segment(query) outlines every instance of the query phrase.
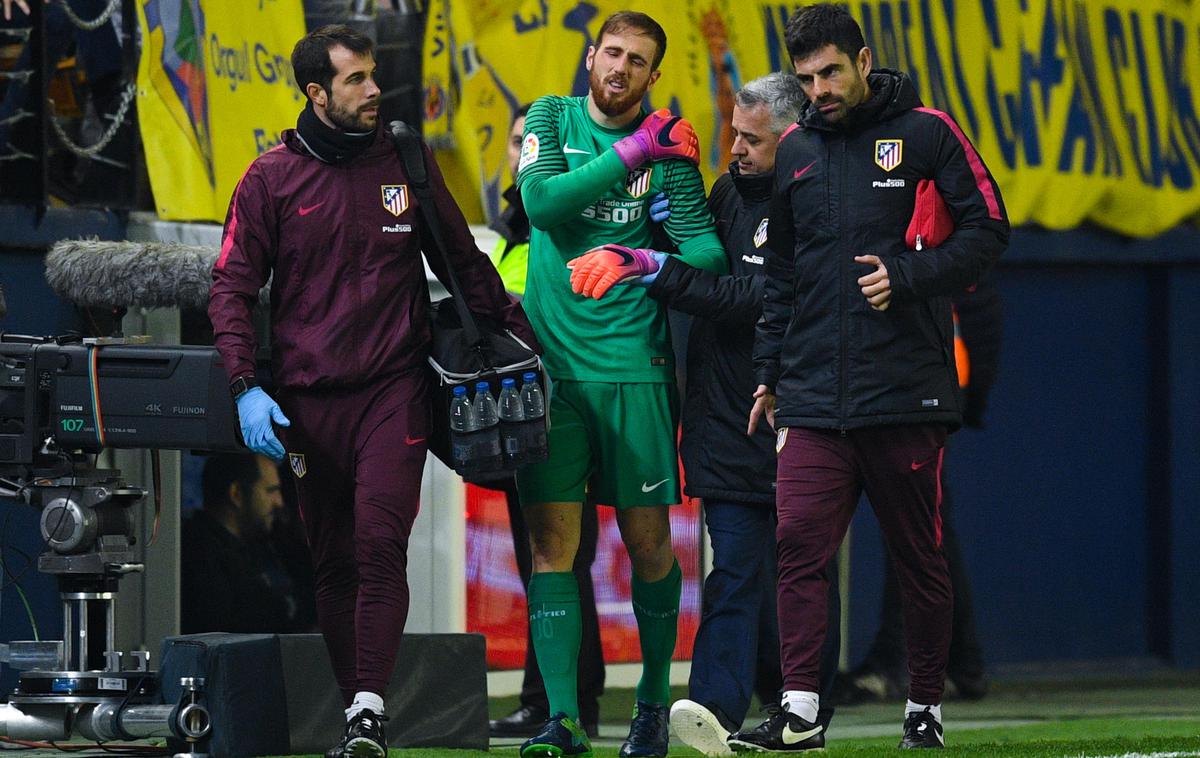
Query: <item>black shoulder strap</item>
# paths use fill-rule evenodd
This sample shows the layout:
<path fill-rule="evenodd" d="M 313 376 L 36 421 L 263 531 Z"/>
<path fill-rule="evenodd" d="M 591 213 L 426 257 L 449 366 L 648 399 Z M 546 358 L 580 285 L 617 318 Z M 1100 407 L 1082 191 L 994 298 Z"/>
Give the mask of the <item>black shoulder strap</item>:
<path fill-rule="evenodd" d="M 479 329 L 464 298 L 447 251 L 424 158 L 423 143 L 419 135 L 405 122 L 397 120 L 389 123 L 389 132 L 419 202 L 419 208 L 435 247 L 440 255 L 448 279 L 447 283 L 469 344 L 474 345 L 480 343 Z"/>
<path fill-rule="evenodd" d="M 405 167 L 406 172 L 415 189 L 428 190 L 429 186 L 420 137 L 407 123 L 397 120 L 389 123 L 389 133 Z"/>

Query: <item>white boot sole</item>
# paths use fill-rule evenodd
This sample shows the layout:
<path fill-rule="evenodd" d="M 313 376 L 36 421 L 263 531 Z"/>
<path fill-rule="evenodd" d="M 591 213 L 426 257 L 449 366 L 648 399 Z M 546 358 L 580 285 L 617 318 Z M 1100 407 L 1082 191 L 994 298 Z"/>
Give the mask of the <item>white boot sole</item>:
<path fill-rule="evenodd" d="M 699 704 L 686 699 L 675 702 L 670 710 L 670 725 L 672 730 L 682 742 L 707 756 L 734 756 L 733 751 L 726 742 L 730 734 L 720 723 L 718 719 L 706 708 Z"/>

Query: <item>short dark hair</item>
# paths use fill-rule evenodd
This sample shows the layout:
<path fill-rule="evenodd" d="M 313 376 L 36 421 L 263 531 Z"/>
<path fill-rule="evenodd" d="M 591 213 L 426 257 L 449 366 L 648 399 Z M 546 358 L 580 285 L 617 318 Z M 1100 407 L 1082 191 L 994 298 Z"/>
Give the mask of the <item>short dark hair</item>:
<path fill-rule="evenodd" d="M 261 477 L 259 456 L 251 454 L 225 453 L 218 453 L 207 456 L 202 473 L 202 483 L 203 505 L 206 510 L 219 510 L 232 507 L 229 495 L 230 485 L 238 484 L 243 493 L 247 493 L 255 487 Z"/>
<path fill-rule="evenodd" d="M 512 124 L 515 124 L 517 120 L 526 116 L 530 108 L 532 103 L 525 103 L 517 108 L 510 121 L 510 129 Z"/>
<path fill-rule="evenodd" d="M 296 43 L 291 54 L 291 62 L 296 83 L 303 94 L 307 97 L 307 83 L 317 82 L 327 93 L 331 93 L 332 81 L 336 73 L 330 58 L 329 50 L 339 45 L 360 56 L 373 53 L 374 43 L 370 37 L 345 25 L 325 25 L 307 34 Z"/>
<path fill-rule="evenodd" d="M 843 6 L 831 3 L 822 3 L 804 7 L 796 12 L 788 21 L 785 28 L 785 43 L 789 54 L 793 60 L 805 58 L 831 44 L 844 53 L 853 61 L 866 45 L 860 26 Z"/>
<path fill-rule="evenodd" d="M 657 50 L 654 58 L 651 63 L 651 71 L 657 70 L 665 54 L 667 45 L 667 38 L 665 32 L 659 23 L 647 14 L 635 11 L 623 10 L 610 15 L 603 23 L 597 35 L 595 44 L 598 49 L 605 34 L 617 34 L 630 27 L 641 35 L 650 37 L 656 44 Z"/>

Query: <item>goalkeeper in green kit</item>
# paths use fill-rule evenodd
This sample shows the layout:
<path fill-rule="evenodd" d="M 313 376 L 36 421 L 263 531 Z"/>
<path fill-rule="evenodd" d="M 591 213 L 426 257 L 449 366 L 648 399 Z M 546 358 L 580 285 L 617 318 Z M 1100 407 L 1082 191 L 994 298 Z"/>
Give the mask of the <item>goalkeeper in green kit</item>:
<path fill-rule="evenodd" d="M 678 399 L 665 310 L 644 291 L 666 255 L 651 249 L 650 199 L 661 190 L 671 198 L 671 215 L 664 227 L 684 259 L 694 267 L 723 272 L 727 259 L 713 228 L 698 168 L 698 142 L 691 125 L 663 110 L 647 115 L 640 104 L 657 79 L 667 39 L 660 25 L 644 13 L 622 11 L 606 19 L 586 57 L 590 93 L 585 97 L 543 96 L 528 111 L 517 181 L 532 226 L 525 309 L 545 350 L 545 362 L 553 383 L 550 405 L 549 460 L 518 471 L 518 488 L 531 540 L 534 571 L 527 591 L 535 654 L 549 695 L 551 717 L 540 733 L 522 745 L 521 758 L 591 756 L 591 747 L 578 722 L 576 667 L 580 638 L 579 594 L 571 566 L 579 543 L 581 506 L 587 489 L 596 503 L 612 506 L 632 564 L 631 592 L 643 662 L 632 723 L 620 756 L 665 756 L 668 748 L 669 665 L 675 645 L 682 576 L 671 546 L 668 507 L 680 500 L 676 440 Z M 615 284 L 624 284 L 602 299 L 596 299 Z"/>

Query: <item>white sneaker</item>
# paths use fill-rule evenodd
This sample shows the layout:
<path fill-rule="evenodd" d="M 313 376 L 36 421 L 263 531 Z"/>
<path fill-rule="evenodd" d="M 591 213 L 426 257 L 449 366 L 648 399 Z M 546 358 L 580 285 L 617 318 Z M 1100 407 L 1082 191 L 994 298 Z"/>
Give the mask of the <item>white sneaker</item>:
<path fill-rule="evenodd" d="M 704 706 L 688 699 L 683 699 L 673 704 L 670 713 L 670 726 L 678 738 L 687 745 L 707 756 L 731 756 L 735 754 L 726 742 L 731 733 L 723 727 L 716 715 Z"/>

